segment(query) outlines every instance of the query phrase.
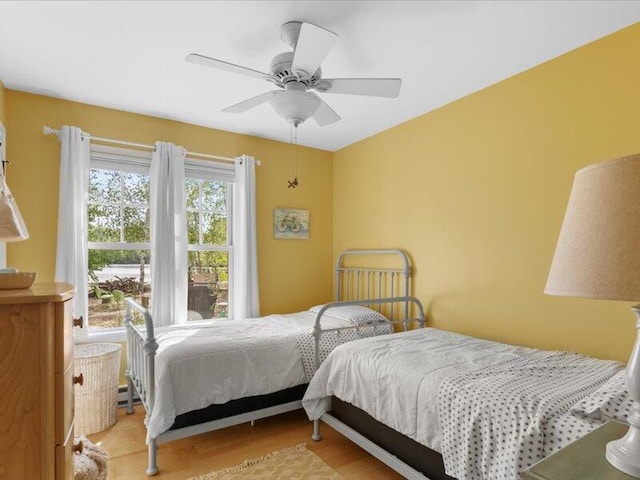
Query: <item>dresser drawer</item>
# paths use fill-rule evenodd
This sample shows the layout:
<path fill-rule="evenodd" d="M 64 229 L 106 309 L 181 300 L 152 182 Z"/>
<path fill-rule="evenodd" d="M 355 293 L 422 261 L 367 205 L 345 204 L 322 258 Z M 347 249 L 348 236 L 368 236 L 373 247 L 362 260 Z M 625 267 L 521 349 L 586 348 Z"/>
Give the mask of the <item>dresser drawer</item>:
<path fill-rule="evenodd" d="M 55 480 L 70 480 L 74 478 L 73 452 L 74 448 L 74 440 L 73 429 L 71 429 L 70 434 L 63 445 L 56 445 L 55 458 Z"/>
<path fill-rule="evenodd" d="M 58 303 L 55 306 L 55 372 L 65 372 L 68 368 L 73 358 L 74 341 L 73 332 L 72 305 L 72 300 Z"/>
<path fill-rule="evenodd" d="M 75 410 L 73 376 L 74 374 L 73 361 L 64 373 L 55 373 L 55 411 L 55 441 L 56 445 L 63 445 L 67 439 L 70 429 L 73 423 Z"/>

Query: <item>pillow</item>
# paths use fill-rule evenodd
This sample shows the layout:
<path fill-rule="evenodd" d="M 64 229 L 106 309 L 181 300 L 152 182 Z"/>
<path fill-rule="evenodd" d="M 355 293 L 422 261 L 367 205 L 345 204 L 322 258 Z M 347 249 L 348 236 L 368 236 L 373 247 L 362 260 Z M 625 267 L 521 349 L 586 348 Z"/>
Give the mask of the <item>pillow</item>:
<path fill-rule="evenodd" d="M 351 306 L 332 307 L 325 311 L 323 315 L 329 316 L 349 322 L 353 325 L 360 325 L 383 322 L 388 324 L 388 319 L 383 315 L 376 311 L 366 307 L 358 305 Z M 309 309 L 309 312 L 316 315 L 324 305 L 317 305 Z"/>
<path fill-rule="evenodd" d="M 605 420 L 611 419 L 626 422 L 631 413 L 632 401 L 629 396 L 626 386 L 626 370 L 622 370 L 616 374 L 597 390 L 572 407 L 570 412 L 583 416 Z"/>

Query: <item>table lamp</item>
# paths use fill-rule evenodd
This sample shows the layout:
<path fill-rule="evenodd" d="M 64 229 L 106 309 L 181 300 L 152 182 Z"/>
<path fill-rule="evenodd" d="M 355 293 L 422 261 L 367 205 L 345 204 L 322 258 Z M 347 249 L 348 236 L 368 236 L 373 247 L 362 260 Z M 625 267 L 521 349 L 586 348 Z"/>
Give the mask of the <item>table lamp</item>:
<path fill-rule="evenodd" d="M 640 301 L 640 153 L 588 166 L 576 172 L 573 186 L 544 292 L 553 295 L 627 301 Z M 635 477 L 640 477 L 640 304 L 632 307 L 637 319 L 638 335 L 626 369 L 628 393 L 634 404 L 628 420 L 629 430 L 623 438 L 609 443 L 606 448 L 606 459 L 615 468 Z"/>

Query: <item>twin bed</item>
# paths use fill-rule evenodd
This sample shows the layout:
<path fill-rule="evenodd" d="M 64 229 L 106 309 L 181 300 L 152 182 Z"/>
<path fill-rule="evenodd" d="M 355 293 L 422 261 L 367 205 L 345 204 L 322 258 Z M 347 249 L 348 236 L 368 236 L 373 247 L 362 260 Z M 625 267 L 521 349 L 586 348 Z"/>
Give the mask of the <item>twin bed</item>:
<path fill-rule="evenodd" d="M 133 413 L 133 398 L 136 393 L 146 410 L 148 457 L 147 475 L 158 473 L 156 453 L 157 444 L 301 408 L 301 399 L 317 367 L 334 347 L 351 340 L 389 334 L 399 327 L 406 331 L 411 325 L 412 303 L 417 311 L 417 323 L 424 327 L 424 315 L 420 301 L 409 296 L 411 289 L 411 264 L 407 254 L 399 250 L 351 250 L 340 254 L 336 266 L 336 301 L 325 305 L 319 305 L 303 312 L 248 319 L 202 321 L 155 329 L 150 311 L 128 298 L 125 322 L 127 337 L 127 356 L 128 412 Z M 134 313 L 145 319 L 141 325 L 134 321 Z"/>
<path fill-rule="evenodd" d="M 623 366 L 620 362 L 600 360 L 569 352 L 544 351 L 492 342 L 432 328 L 425 328 L 382 337 L 364 339 L 336 348 L 320 366 L 308 387 L 302 403 L 310 419 L 314 421 L 314 440 L 320 440 L 319 420 L 325 422 L 408 479 L 453 480 L 516 480 L 523 470 L 611 419 L 626 421 L 631 405 L 625 387 Z"/>
<path fill-rule="evenodd" d="M 516 480 L 522 470 L 611 419 L 625 421 L 631 408 L 624 382 L 624 365 L 566 352 L 549 352 L 497 343 L 431 328 L 423 328 L 425 317 L 421 302 L 411 296 L 411 265 L 406 253 L 396 250 L 351 250 L 340 255 L 336 267 L 336 301 L 304 312 L 235 321 L 221 320 L 193 323 L 155 331 L 150 313 L 134 302 L 129 302 L 126 321 L 128 357 L 127 371 L 130 413 L 134 391 L 145 405 L 149 458 L 147 474 L 156 474 L 156 444 L 278 414 L 303 407 L 313 422 L 313 440 L 320 440 L 320 421 L 325 422 L 407 478 L 426 480 Z M 143 315 L 145 325 L 134 325 L 133 312 Z"/>

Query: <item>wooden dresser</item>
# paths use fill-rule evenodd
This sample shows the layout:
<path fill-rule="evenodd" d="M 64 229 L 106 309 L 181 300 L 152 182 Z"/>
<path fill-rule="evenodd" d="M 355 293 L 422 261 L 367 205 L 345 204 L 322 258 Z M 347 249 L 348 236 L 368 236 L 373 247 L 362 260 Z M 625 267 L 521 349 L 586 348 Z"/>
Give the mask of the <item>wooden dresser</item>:
<path fill-rule="evenodd" d="M 82 376 L 74 377 L 73 361 L 74 349 L 73 326 L 82 326 L 82 319 L 71 319 L 71 305 L 74 289 L 71 285 L 63 283 L 36 283 L 28 290 L 0 290 L 0 480 L 69 479 L 73 479 L 73 451 L 74 383 L 82 383 Z"/>

